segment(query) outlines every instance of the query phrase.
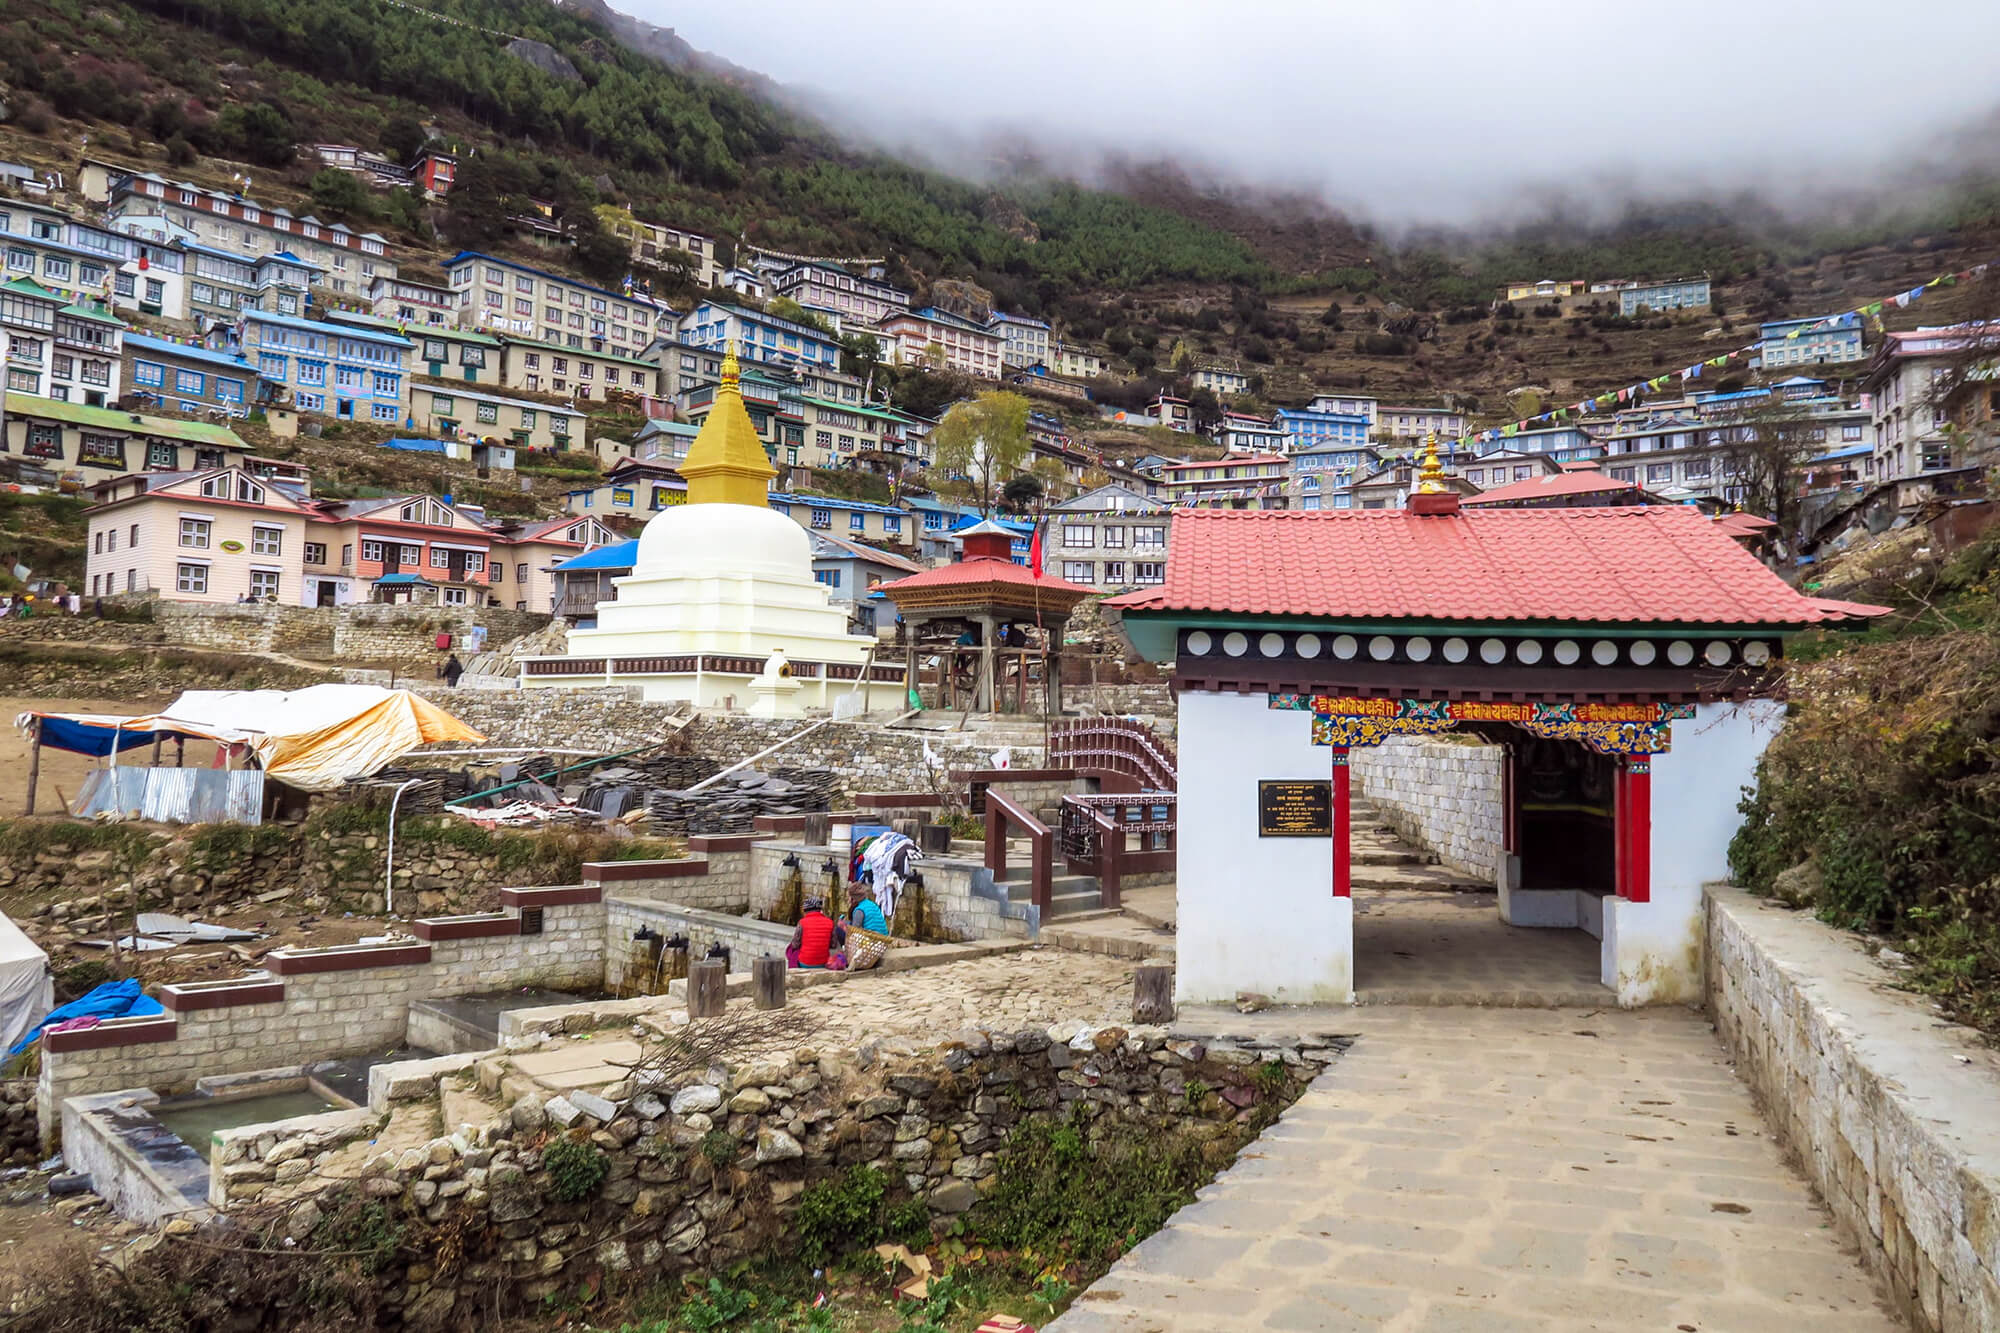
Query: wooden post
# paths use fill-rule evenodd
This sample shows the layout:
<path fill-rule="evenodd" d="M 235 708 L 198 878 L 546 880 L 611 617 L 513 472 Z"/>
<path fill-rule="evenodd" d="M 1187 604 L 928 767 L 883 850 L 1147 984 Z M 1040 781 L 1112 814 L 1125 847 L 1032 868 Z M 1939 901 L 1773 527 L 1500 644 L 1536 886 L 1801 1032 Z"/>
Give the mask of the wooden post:
<path fill-rule="evenodd" d="M 754 984 L 753 1001 L 755 1009 L 764 1010 L 780 1009 L 786 1007 L 787 967 L 784 958 L 765 956 L 754 960 L 751 968 Z"/>
<path fill-rule="evenodd" d="M 687 1009 L 690 1018 L 716 1017 L 722 1015 L 726 1006 L 726 966 L 720 959 L 691 961 L 686 989 Z"/>
<path fill-rule="evenodd" d="M 1173 1020 L 1176 1012 L 1173 1001 L 1173 991 L 1175 971 L 1173 965 L 1157 964 L 1142 964 L 1134 970 L 1134 989 L 1133 1022 L 1143 1024 L 1164 1024 Z"/>
<path fill-rule="evenodd" d="M 811 812 L 806 814 L 803 838 L 807 846 L 818 847 L 829 846 L 831 842 L 831 815 L 826 812 Z"/>
<path fill-rule="evenodd" d="M 42 724 L 39 718 L 34 721 L 32 733 L 31 758 L 26 785 L 26 815 L 34 815 L 36 799 L 42 743 Z"/>
<path fill-rule="evenodd" d="M 917 839 L 920 850 L 929 855 L 940 855 L 949 853 L 952 836 L 951 826 L 947 824 L 922 824 Z"/>
<path fill-rule="evenodd" d="M 151 767 L 157 768 L 161 765 L 163 737 L 160 733 L 156 732 L 152 747 L 151 760 Z"/>
<path fill-rule="evenodd" d="M 997 711 L 995 644 L 998 631 L 996 618 L 980 617 L 978 621 L 982 628 L 979 665 L 979 680 L 975 703 L 975 711 L 990 713 Z"/>

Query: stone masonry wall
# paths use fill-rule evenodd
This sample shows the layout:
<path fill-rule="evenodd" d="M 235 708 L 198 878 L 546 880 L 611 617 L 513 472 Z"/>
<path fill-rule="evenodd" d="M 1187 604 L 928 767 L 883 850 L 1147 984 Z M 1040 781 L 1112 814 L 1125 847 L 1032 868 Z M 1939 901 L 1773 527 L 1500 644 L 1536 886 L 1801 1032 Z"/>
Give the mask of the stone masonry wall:
<path fill-rule="evenodd" d="M 650 950 L 632 937 L 643 925 L 665 937 L 684 936 L 690 941 L 690 962 L 705 958 L 711 946 L 719 944 L 731 951 L 730 971 L 748 972 L 752 961 L 763 956 L 782 957 L 793 928 L 742 916 L 680 906 L 671 902 L 613 894 L 606 898 L 608 942 L 606 949 L 604 987 L 616 994 L 649 990 Z"/>
<path fill-rule="evenodd" d="M 967 1030 L 930 1049 L 891 1039 L 849 1050 L 811 1049 L 739 1059 L 681 1087 L 628 1079 L 596 1094 L 544 1097 L 523 1086 L 502 1055 L 468 1061 L 480 1088 L 509 1108 L 490 1122 L 368 1161 L 359 1180 L 321 1180 L 311 1142 L 244 1133 L 225 1141 L 217 1167 L 229 1201 L 286 1205 L 286 1231 L 302 1240 L 337 1203 L 340 1190 L 378 1202 L 406 1235 L 379 1287 L 401 1308 L 384 1316 L 398 1326 L 421 1330 L 474 1322 L 532 1307 L 557 1292 L 719 1271 L 749 1256 L 788 1252 L 797 1242 L 792 1216 L 806 1187 L 866 1165 L 880 1172 L 893 1196 L 919 1199 L 940 1219 L 968 1211 L 1000 1181 L 1007 1136 L 1029 1118 L 1066 1116 L 1092 1139 L 1117 1130 L 1151 1136 L 1181 1135 L 1208 1145 L 1219 1166 L 1339 1052 L 1339 1045 L 1216 1044 L 1174 1039 L 1166 1029 L 1084 1028 L 1074 1023 L 1019 1031 Z M 606 1170 L 584 1197 L 562 1198 L 546 1162 L 558 1136 L 594 1145 Z M 462 1239 L 462 1246 L 432 1244 L 430 1228 Z M 456 1063 L 433 1081 L 466 1076 Z"/>
<path fill-rule="evenodd" d="M 933 856 L 918 862 L 937 935 L 952 939 L 1035 939 L 1039 916 L 1031 903 L 1011 903 L 1005 887 L 996 883 L 980 861 L 948 856 Z M 830 857 L 840 860 L 829 848 L 777 841 L 758 842 L 752 849 L 750 913 L 761 917 L 773 912 L 781 896 L 787 855 L 797 855 L 804 871 L 808 894 L 824 884 L 823 863 Z M 846 870 L 841 871 L 843 901 L 847 901 Z"/>
<path fill-rule="evenodd" d="M 169 987 L 162 995 L 169 1012 L 162 1018 L 45 1037 L 37 1092 L 37 1111 L 44 1136 L 53 1134 L 63 1098 L 137 1087 L 184 1090 L 199 1077 L 291 1066 L 380 1049 L 404 1042 L 411 1002 L 529 985 L 560 989 L 596 988 L 604 970 L 605 912 L 596 895 L 576 888 L 502 891 L 517 900 L 508 910 L 478 918 L 444 918 L 412 923 L 420 938 L 396 944 L 332 950 L 276 951 L 264 960 L 276 976 L 189 988 L 184 1001 Z M 543 906 L 543 933 L 520 934 L 520 907 Z M 467 921 L 488 933 L 454 938 Z M 118 1044 L 136 1032 L 145 1039 Z"/>
<path fill-rule="evenodd" d="M 1914 1327 L 1933 1333 L 1964 1333 L 2000 1329 L 2000 1090 L 2000 1063 L 1972 1030 L 1942 1025 L 1924 1002 L 1891 989 L 1883 965 L 1867 956 L 1857 939 L 1732 888 L 1712 885 L 1708 892 L 1705 961 L 1709 1008 L 1717 1029 L 1782 1142 L 1826 1201 L 1847 1241 L 1855 1245 Z"/>
<path fill-rule="evenodd" d="M 437 663 L 443 658 L 435 646 L 435 635 L 446 631 L 460 641 L 475 625 L 487 628 L 489 644 L 503 643 L 546 625 L 548 616 L 500 608 L 363 604 L 335 607 L 195 603 L 158 599 L 152 603 L 154 624 L 146 639 L 176 646 L 234 652 L 275 652 L 331 657 L 347 663 L 384 661 Z"/>
<path fill-rule="evenodd" d="M 1405 841 L 1432 851 L 1448 867 L 1489 880 L 1497 877 L 1504 833 L 1502 806 L 1502 751 L 1496 746 L 1465 740 L 1392 738 L 1379 746 L 1354 748 L 1350 762 L 1362 793 L 1374 801 L 1382 817 Z"/>
<path fill-rule="evenodd" d="M 748 910 L 751 901 L 752 853 L 747 845 L 739 849 L 732 845 L 745 839 L 732 837 L 725 848 L 706 846 L 686 860 L 663 862 L 639 861 L 584 865 L 583 883 L 629 898 L 659 900 L 710 911 L 739 914 Z M 698 837 L 695 842 L 707 843 L 720 840 Z"/>

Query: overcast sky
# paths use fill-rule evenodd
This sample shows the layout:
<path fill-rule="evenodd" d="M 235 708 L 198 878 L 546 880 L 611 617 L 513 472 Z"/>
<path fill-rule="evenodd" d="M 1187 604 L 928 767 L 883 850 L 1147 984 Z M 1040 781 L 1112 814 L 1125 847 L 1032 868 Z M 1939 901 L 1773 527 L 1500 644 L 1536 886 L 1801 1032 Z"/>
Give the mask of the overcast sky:
<path fill-rule="evenodd" d="M 753 8 L 656 0 L 613 0 L 639 17 L 675 29 L 692 44 L 832 103 L 888 147 L 922 150 L 949 165 L 976 165 L 987 133 L 1016 131 L 1051 155 L 1171 156 L 1223 178 L 1315 192 L 1355 213 L 1383 221 L 1468 223 L 1525 210 L 1551 184 L 1579 197 L 1667 196 L 1752 185 L 1789 194 L 1815 183 L 1855 187 L 1912 152 L 1938 153 L 1944 132 L 1992 112 L 2000 96 L 2000 4 L 1993 0 L 1780 0 L 1725 6 L 1633 0 L 1024 0 L 974 7 L 955 0 L 764 0 Z"/>

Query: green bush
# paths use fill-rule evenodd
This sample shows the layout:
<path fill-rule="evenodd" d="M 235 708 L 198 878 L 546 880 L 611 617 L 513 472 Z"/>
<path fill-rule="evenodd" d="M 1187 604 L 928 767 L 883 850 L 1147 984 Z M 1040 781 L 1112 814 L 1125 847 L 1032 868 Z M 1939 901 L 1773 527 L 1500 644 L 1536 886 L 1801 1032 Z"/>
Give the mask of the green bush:
<path fill-rule="evenodd" d="M 973 1234 L 988 1243 L 1031 1253 L 1043 1260 L 1101 1265 L 1156 1230 L 1214 1174 L 1199 1142 L 1180 1134 L 1161 1135 L 1122 1125 L 1093 1142 L 1081 1121 L 1054 1122 L 1037 1117 L 1018 1126 L 1000 1155 L 997 1184 L 971 1214 Z"/>
<path fill-rule="evenodd" d="M 549 1177 L 551 1196 L 562 1202 L 578 1202 L 595 1194 L 608 1174 L 609 1162 L 605 1154 L 595 1145 L 586 1139 L 564 1136 L 553 1141 L 543 1151 L 543 1166 Z"/>
<path fill-rule="evenodd" d="M 887 1179 L 881 1172 L 865 1165 L 856 1165 L 845 1177 L 809 1186 L 801 1195 L 793 1222 L 802 1258 L 818 1267 L 844 1252 L 875 1240 L 880 1235 Z"/>

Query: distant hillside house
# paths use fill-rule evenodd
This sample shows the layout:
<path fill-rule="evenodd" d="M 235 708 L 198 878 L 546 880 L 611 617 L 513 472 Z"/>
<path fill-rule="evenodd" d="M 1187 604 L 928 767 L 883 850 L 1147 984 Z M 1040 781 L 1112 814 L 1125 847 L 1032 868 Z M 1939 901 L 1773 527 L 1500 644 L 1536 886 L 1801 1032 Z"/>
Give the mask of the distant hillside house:
<path fill-rule="evenodd" d="M 1397 406 L 1383 406 L 1378 409 L 1377 432 L 1385 438 L 1417 442 L 1434 433 L 1441 438 L 1458 439 L 1466 433 L 1467 419 L 1463 413 L 1453 409 Z"/>
<path fill-rule="evenodd" d="M 616 292 L 555 273 L 474 251 L 463 251 L 444 263 L 449 285 L 457 297 L 456 322 L 461 327 L 498 334 L 532 338 L 578 350 L 639 356 L 658 334 L 672 332 L 677 316 L 666 303 L 639 293 Z"/>
<path fill-rule="evenodd" d="M 115 401 L 120 394 L 123 323 L 96 302 L 70 302 L 63 294 L 52 292 L 23 277 L 0 284 L 0 347 L 6 350 L 7 390 L 96 407 Z"/>
<path fill-rule="evenodd" d="M 1045 567 L 1068 581 L 1106 591 L 1136 586 L 1154 586 L 1164 581 L 1164 563 L 1172 512 L 1166 505 L 1126 486 L 1108 485 L 1088 491 L 1050 509 Z"/>
<path fill-rule="evenodd" d="M 1175 508 L 1190 507 L 1265 510 L 1289 508 L 1289 499 L 1285 482 L 1289 460 L 1277 454 L 1233 456 L 1214 462 L 1190 462 L 1166 465 L 1162 470 L 1167 502 Z"/>
<path fill-rule="evenodd" d="M 1587 287 L 1583 279 L 1561 280 L 1541 279 L 1529 281 L 1514 281 L 1503 284 L 1501 290 L 1502 299 L 1509 302 L 1533 300 L 1557 300 L 1584 293 Z"/>
<path fill-rule="evenodd" d="M 1580 426 L 1562 426 L 1517 432 L 1496 442 L 1490 452 L 1505 450 L 1518 452 L 1547 454 L 1559 462 L 1579 462 L 1603 456 L 1605 448 Z"/>
<path fill-rule="evenodd" d="M 70 301 L 102 300 L 117 309 L 178 321 L 187 320 L 185 281 L 186 257 L 177 245 L 77 221 L 53 207 L 23 200 L 0 199 L 0 231 L 6 249 L 4 279 L 28 278 Z"/>
<path fill-rule="evenodd" d="M 111 475 L 142 471 L 184 471 L 217 468 L 243 461 L 250 456 L 249 446 L 225 426 L 204 421 L 180 420 L 11 393 L 5 397 L 5 436 L 0 466 L 18 475 L 37 470 L 52 474 L 92 470 Z"/>
<path fill-rule="evenodd" d="M 435 199 L 447 196 L 454 183 L 458 161 L 454 155 L 434 148 L 420 150 L 409 166 L 415 184 L 429 198 Z"/>
<path fill-rule="evenodd" d="M 1002 361 L 1005 366 L 1019 368 L 1048 364 L 1051 351 L 1051 328 L 1046 322 L 1025 316 L 995 310 L 990 316 L 987 327 L 1003 337 Z"/>
<path fill-rule="evenodd" d="M 144 473 L 117 478 L 92 488 L 98 504 L 89 511 L 86 580 L 92 597 L 149 591 L 176 601 L 228 603 L 250 598 L 307 605 L 300 573 L 308 527 L 317 510 L 301 486 L 256 477 L 240 467 L 226 466 L 199 470 Z"/>
<path fill-rule="evenodd" d="M 840 348 L 838 341 L 820 330 L 745 308 L 714 301 L 703 301 L 678 321 L 681 343 L 720 354 L 733 342 L 742 361 L 787 366 L 817 366 L 838 368 Z"/>
<path fill-rule="evenodd" d="M 231 194 L 86 157 L 77 180 L 85 199 L 104 205 L 107 219 L 158 217 L 191 231 L 199 243 L 221 250 L 259 255 L 283 250 L 326 269 L 328 287 L 340 294 L 359 294 L 376 276 L 394 276 L 397 270 L 386 240 L 374 232 L 357 232 L 341 222 L 326 223 L 310 215 L 296 216 L 282 207 L 264 207 L 242 194 Z"/>
<path fill-rule="evenodd" d="M 1196 370 L 1191 377 L 1192 383 L 1199 388 L 1207 388 L 1219 396 L 1232 396 L 1248 394 L 1250 390 L 1250 376 L 1246 373 L 1235 370 L 1216 367 L 1203 367 Z"/>
<path fill-rule="evenodd" d="M 1710 279 L 1704 276 L 1661 282 L 1640 283 L 1619 290 L 1620 316 L 1629 317 L 1648 312 L 1706 309 L 1711 303 Z"/>
<path fill-rule="evenodd" d="M 909 515 L 897 507 L 831 497 L 772 492 L 767 500 L 771 508 L 790 517 L 809 531 L 836 533 L 854 540 L 887 542 L 900 545 L 909 543 Z"/>
<path fill-rule="evenodd" d="M 1372 396 L 1334 393 L 1317 395 L 1307 405 L 1306 411 L 1339 415 L 1361 415 L 1367 418 L 1371 431 L 1378 421 L 1379 409 L 1378 400 Z"/>
<path fill-rule="evenodd" d="M 536 401 L 516 399 L 455 387 L 418 381 L 411 385 L 411 415 L 417 428 L 450 438 L 459 436 L 510 441 L 516 446 L 544 449 L 587 448 L 587 419 L 581 412 Z"/>
<path fill-rule="evenodd" d="M 669 461 L 628 458 L 615 462 L 601 484 L 566 493 L 565 507 L 571 515 L 588 515 L 608 520 L 622 517 L 643 520 L 662 509 L 686 503 L 686 483 Z"/>
<path fill-rule="evenodd" d="M 1347 446 L 1365 446 L 1371 439 L 1372 418 L 1364 413 L 1316 408 L 1310 409 L 1278 409 L 1274 424 L 1283 434 L 1286 452 L 1291 453 L 1326 445 Z M 1315 404 L 1334 401 L 1325 397 L 1314 400 Z"/>
<path fill-rule="evenodd" d="M 644 399 L 657 397 L 658 366 L 631 355 L 610 350 L 592 351 L 516 336 L 502 337 L 501 387 L 582 399 L 601 398 L 617 391 L 632 394 Z"/>
<path fill-rule="evenodd" d="M 373 315 L 411 325 L 445 326 L 452 322 L 457 296 L 451 289 L 400 278 L 376 277 L 365 291 Z"/>
<path fill-rule="evenodd" d="M 884 281 L 855 275 L 828 265 L 801 262 L 770 277 L 769 288 L 773 295 L 789 298 L 803 307 L 824 309 L 861 325 L 873 324 L 892 313 L 909 308 L 911 293 Z"/>
<path fill-rule="evenodd" d="M 606 205 L 597 210 L 599 218 L 612 233 L 627 242 L 633 258 L 643 264 L 664 269 L 684 262 L 695 285 L 710 288 L 722 286 L 725 270 L 717 257 L 715 241 L 701 234 L 637 219 L 629 211 Z"/>
<path fill-rule="evenodd" d="M 281 391 L 281 386 L 258 375 L 254 365 L 242 356 L 128 331 L 123 340 L 123 360 L 128 399 L 138 398 L 156 405 L 158 410 L 222 419 L 247 417 L 251 410 L 273 400 Z"/>
<path fill-rule="evenodd" d="M 1052 373 L 1069 378 L 1080 379 L 1093 379 L 1103 376 L 1106 362 L 1102 356 L 1088 349 L 1069 344 L 1057 343 L 1048 367 Z"/>
<path fill-rule="evenodd" d="M 936 351 L 950 368 L 983 378 L 998 378 L 1002 370 L 1003 336 L 975 322 L 933 307 L 899 313 L 882 320 L 878 327 L 898 337 L 901 365 L 928 365 Z"/>
<path fill-rule="evenodd" d="M 316 322 L 259 311 L 247 311 L 240 317 L 235 336 L 237 350 L 256 365 L 259 375 L 290 388 L 293 405 L 301 412 L 319 413 L 337 420 L 365 420 L 393 425 L 404 420 L 408 403 L 408 357 L 413 344 L 398 335 L 342 325 Z"/>
<path fill-rule="evenodd" d="M 1769 322 L 1760 326 L 1760 361 L 1765 369 L 1859 361 L 1865 359 L 1864 336 L 1860 316 L 1852 311 L 1840 315 Z"/>
<path fill-rule="evenodd" d="M 1280 453 L 1286 450 L 1287 434 L 1283 428 L 1262 418 L 1232 412 L 1225 413 L 1215 433 L 1215 439 L 1233 453 Z"/>
<path fill-rule="evenodd" d="M 200 326 L 204 320 L 226 324 L 234 321 L 242 310 L 260 309 L 283 315 L 303 316 L 311 304 L 312 287 L 325 283 L 326 269 L 285 251 L 253 256 L 203 245 L 188 244 L 183 247 L 188 258 L 188 312 Z"/>
<path fill-rule="evenodd" d="M 1562 471 L 1563 465 L 1547 454 L 1507 450 L 1487 453 L 1468 460 L 1459 471 L 1465 480 L 1483 491 L 1538 477 L 1556 475 Z"/>

